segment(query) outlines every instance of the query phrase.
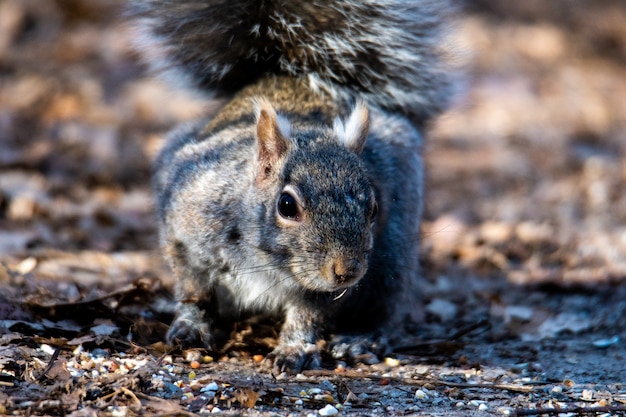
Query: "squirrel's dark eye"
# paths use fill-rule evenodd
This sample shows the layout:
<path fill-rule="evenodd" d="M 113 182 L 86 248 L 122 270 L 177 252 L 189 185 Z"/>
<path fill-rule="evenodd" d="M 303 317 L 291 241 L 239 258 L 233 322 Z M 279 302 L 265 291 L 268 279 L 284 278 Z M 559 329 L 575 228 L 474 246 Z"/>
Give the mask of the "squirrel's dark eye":
<path fill-rule="evenodd" d="M 298 213 L 298 209 L 296 199 L 290 194 L 284 191 L 279 198 L 278 203 L 278 211 L 281 216 L 288 219 L 293 220 L 297 218 Z"/>

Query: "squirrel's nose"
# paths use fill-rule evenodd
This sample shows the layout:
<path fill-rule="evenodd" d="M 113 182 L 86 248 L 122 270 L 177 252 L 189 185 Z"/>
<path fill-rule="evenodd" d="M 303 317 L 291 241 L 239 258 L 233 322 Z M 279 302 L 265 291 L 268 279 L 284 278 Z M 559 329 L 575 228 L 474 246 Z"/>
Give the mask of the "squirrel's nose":
<path fill-rule="evenodd" d="M 335 260 L 333 266 L 333 272 L 335 283 L 340 284 L 345 284 L 360 278 L 364 272 L 364 267 L 362 262 L 356 259 L 352 258 L 346 258 L 340 257 Z"/>

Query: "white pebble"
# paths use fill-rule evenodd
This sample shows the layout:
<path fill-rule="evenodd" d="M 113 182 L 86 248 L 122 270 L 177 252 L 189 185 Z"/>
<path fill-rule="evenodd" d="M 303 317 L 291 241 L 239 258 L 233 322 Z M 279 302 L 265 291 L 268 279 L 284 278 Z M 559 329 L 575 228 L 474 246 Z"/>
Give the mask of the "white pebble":
<path fill-rule="evenodd" d="M 617 336 L 613 336 L 612 338 L 608 339 L 601 339 L 593 341 L 593 345 L 598 348 L 606 348 L 612 345 L 616 344 L 620 342 L 620 338 Z"/>
<path fill-rule="evenodd" d="M 485 404 L 483 403 L 479 405 L 478 410 L 482 411 L 486 411 L 488 408 L 489 407 Z"/>
<path fill-rule="evenodd" d="M 385 364 L 388 366 L 392 367 L 396 367 L 400 365 L 400 361 L 399 360 L 394 358 L 386 357 L 385 360 Z"/>
<path fill-rule="evenodd" d="M 208 384 L 199 391 L 203 392 L 212 391 L 217 391 L 219 388 L 217 383 L 216 382 L 212 382 Z"/>
<path fill-rule="evenodd" d="M 329 404 L 323 408 L 317 411 L 320 416 L 330 416 L 334 415 L 338 413 L 338 410 L 333 406 Z"/>
<path fill-rule="evenodd" d="M 428 397 L 428 395 L 421 389 L 417 389 L 419 390 L 416 390 L 414 397 L 419 400 L 427 399 Z"/>
<path fill-rule="evenodd" d="M 415 372 L 420 375 L 424 375 L 429 372 L 430 368 L 427 366 L 420 365 L 415 368 Z"/>
<path fill-rule="evenodd" d="M 125 417 L 128 413 L 128 407 L 124 406 L 111 406 L 107 407 L 108 414 L 112 417 Z"/>
<path fill-rule="evenodd" d="M 581 397 L 582 399 L 587 401 L 591 401 L 593 398 L 594 391 L 592 390 L 583 390 L 582 393 Z"/>
<path fill-rule="evenodd" d="M 42 352 L 43 352 L 50 355 L 54 354 L 55 350 L 54 348 L 47 344 L 42 344 L 40 348 Z"/>
<path fill-rule="evenodd" d="M 219 413 L 223 410 L 219 409 L 221 408 L 215 407 L 211 410 L 211 413 Z"/>

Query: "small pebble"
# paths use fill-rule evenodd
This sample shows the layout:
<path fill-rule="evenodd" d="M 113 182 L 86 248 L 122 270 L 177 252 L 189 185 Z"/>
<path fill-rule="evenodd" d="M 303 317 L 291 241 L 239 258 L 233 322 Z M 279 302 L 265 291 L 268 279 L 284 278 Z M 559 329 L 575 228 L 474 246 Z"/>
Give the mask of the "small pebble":
<path fill-rule="evenodd" d="M 335 366 L 334 372 L 339 373 L 345 372 L 347 365 L 344 361 L 337 361 L 336 364 L 336 368 Z"/>
<path fill-rule="evenodd" d="M 485 404 L 483 403 L 479 405 L 478 410 L 482 411 L 486 411 L 488 408 L 489 407 Z"/>
<path fill-rule="evenodd" d="M 182 392 L 182 391 L 178 385 L 169 382 L 165 382 L 164 385 L 164 389 L 168 396 L 167 398 L 171 398 L 179 396 Z"/>
<path fill-rule="evenodd" d="M 318 394 L 313 396 L 313 399 L 316 401 L 332 402 L 334 400 L 332 396 L 328 394 Z"/>
<path fill-rule="evenodd" d="M 333 406 L 329 404 L 322 408 L 323 409 L 318 410 L 318 414 L 321 416 L 330 416 L 338 414 L 338 410 Z"/>
<path fill-rule="evenodd" d="M 107 406 L 108 415 L 112 417 L 125 417 L 128 413 L 128 407 L 124 406 L 109 406 L 108 408 Z"/>
<path fill-rule="evenodd" d="M 186 362 L 200 361 L 199 360 L 201 356 L 200 354 L 201 353 L 196 350 L 188 350 L 184 352 L 184 357 Z"/>
<path fill-rule="evenodd" d="M 28 257 L 19 263 L 15 268 L 15 270 L 19 273 L 23 275 L 25 275 L 33 271 L 37 265 L 37 259 L 33 257 Z"/>
<path fill-rule="evenodd" d="M 40 348 L 42 352 L 43 352 L 50 355 L 54 354 L 55 350 L 54 348 L 47 344 L 42 344 Z"/>
<path fill-rule="evenodd" d="M 214 391 L 206 391 L 200 396 L 202 397 L 209 401 L 215 398 L 216 394 L 216 392 Z"/>
<path fill-rule="evenodd" d="M 386 365 L 392 367 L 396 367 L 400 365 L 400 361 L 399 360 L 394 358 L 386 357 L 384 362 L 385 362 Z"/>
<path fill-rule="evenodd" d="M 420 365 L 415 368 L 415 373 L 420 375 L 424 375 L 429 372 L 430 368 L 428 366 Z"/>
<path fill-rule="evenodd" d="M 333 391 L 335 388 L 334 384 L 327 380 L 323 380 L 323 381 L 319 383 L 319 388 L 326 391 Z"/>
<path fill-rule="evenodd" d="M 110 355 L 110 353 L 106 350 L 100 348 L 96 348 L 91 351 L 92 356 L 102 358 L 108 358 Z"/>
<path fill-rule="evenodd" d="M 428 398 L 428 396 L 423 390 L 419 389 L 417 390 L 416 391 L 414 397 L 419 400 L 423 400 Z"/>
<path fill-rule="evenodd" d="M 219 388 L 217 383 L 216 382 L 212 382 L 208 384 L 199 391 L 203 392 L 212 391 L 217 391 Z"/>
<path fill-rule="evenodd" d="M 593 346 L 597 347 L 598 348 L 607 348 L 611 346 L 612 345 L 619 343 L 620 339 L 618 336 L 613 336 L 612 338 L 608 339 L 601 339 L 593 341 Z"/>

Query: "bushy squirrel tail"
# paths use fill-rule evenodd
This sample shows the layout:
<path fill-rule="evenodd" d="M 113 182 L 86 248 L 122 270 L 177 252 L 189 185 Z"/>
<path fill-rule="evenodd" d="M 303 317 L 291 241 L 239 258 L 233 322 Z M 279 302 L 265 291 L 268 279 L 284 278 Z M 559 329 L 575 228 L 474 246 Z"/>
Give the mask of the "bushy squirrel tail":
<path fill-rule="evenodd" d="M 130 13 L 138 22 L 140 47 L 159 71 L 176 72 L 175 78 L 191 81 L 192 85 L 221 94 L 231 94 L 265 74 L 278 74 L 307 77 L 312 87 L 328 91 L 341 99 L 358 94 L 371 103 L 388 110 L 405 114 L 420 123 L 439 113 L 447 106 L 450 96 L 449 72 L 441 49 L 442 39 L 449 25 L 450 5 L 448 0 L 138 0 L 130 0 Z"/>

